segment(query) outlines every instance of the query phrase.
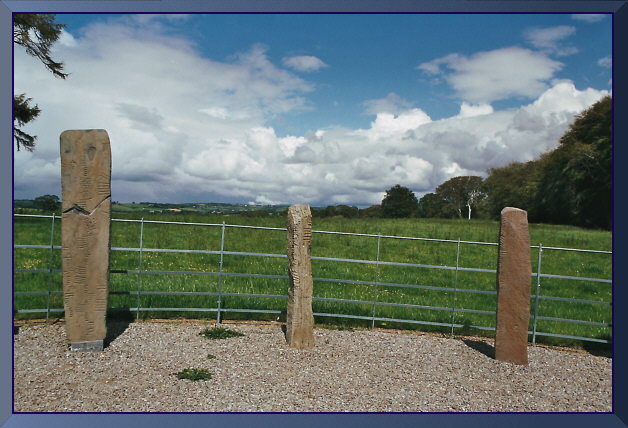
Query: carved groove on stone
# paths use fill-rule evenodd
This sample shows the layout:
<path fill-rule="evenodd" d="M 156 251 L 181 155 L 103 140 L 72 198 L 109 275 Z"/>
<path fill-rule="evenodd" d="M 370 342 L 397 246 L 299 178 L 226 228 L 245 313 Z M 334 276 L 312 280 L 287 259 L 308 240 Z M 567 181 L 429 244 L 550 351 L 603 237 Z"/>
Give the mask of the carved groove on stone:
<path fill-rule="evenodd" d="M 65 321 L 66 334 L 73 350 L 92 351 L 102 350 L 102 342 L 106 335 L 106 314 L 108 297 L 111 201 L 110 179 L 111 175 L 111 156 L 109 138 L 105 130 L 63 131 L 60 138 L 62 177 L 62 257 Z"/>
<path fill-rule="evenodd" d="M 312 219 L 310 207 L 306 205 L 293 205 L 288 210 L 287 228 L 288 232 L 288 269 L 289 279 L 288 300 L 286 318 L 286 341 L 292 347 L 300 349 L 306 349 L 314 346 L 313 328 L 314 324 L 312 304 L 313 283 L 311 265 Z"/>

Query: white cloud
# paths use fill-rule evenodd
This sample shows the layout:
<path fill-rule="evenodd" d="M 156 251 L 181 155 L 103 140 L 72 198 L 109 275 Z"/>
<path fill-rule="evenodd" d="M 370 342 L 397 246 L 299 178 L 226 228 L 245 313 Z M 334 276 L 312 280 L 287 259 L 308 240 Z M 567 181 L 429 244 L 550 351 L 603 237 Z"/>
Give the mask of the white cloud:
<path fill-rule="evenodd" d="M 494 111 L 492 106 L 488 104 L 479 104 L 475 105 L 463 102 L 460 107 L 460 111 L 457 117 L 470 117 L 482 115 L 489 114 L 493 113 Z"/>
<path fill-rule="evenodd" d="M 320 70 L 320 69 L 329 66 L 318 58 L 313 56 L 295 56 L 283 58 L 283 64 L 286 66 L 298 71 L 307 72 L 311 72 Z"/>
<path fill-rule="evenodd" d="M 313 89 L 309 83 L 271 63 L 262 46 L 256 46 L 225 63 L 201 57 L 187 41 L 142 29 L 108 23 L 106 28 L 96 25 L 87 29 L 84 36 L 75 38 L 76 46 L 58 45 L 56 56 L 64 61 L 71 76 L 65 80 L 55 79 L 34 59 L 17 49 L 15 56 L 15 92 L 26 92 L 42 108 L 41 116 L 24 130 L 39 136 L 35 152 L 15 152 L 15 198 L 31 198 L 44 194 L 60 194 L 59 134 L 66 129 L 102 128 L 108 130 L 112 146 L 112 198 L 119 201 L 249 201 L 260 204 L 275 203 L 309 203 L 313 205 L 344 203 L 365 205 L 382 202 L 382 192 L 396 184 L 406 185 L 418 194 L 428 192 L 447 179 L 458 174 L 483 175 L 487 168 L 533 159 L 554 146 L 576 114 L 608 93 L 591 89 L 577 90 L 570 81 L 549 81 L 556 64 L 529 51 L 499 52 L 441 63 L 453 69 L 453 77 L 460 79 L 476 76 L 490 64 L 500 66 L 507 58 L 519 60 L 519 66 L 544 65 L 546 74 L 520 77 L 528 83 L 540 83 L 535 99 L 522 108 L 501 111 L 486 104 L 498 94 L 525 92 L 517 86 L 500 86 L 500 80 L 488 71 L 499 90 L 475 96 L 473 87 L 458 86 L 461 93 L 474 95 L 460 105 L 460 114 L 437 121 L 394 94 L 365 104 L 375 118 L 366 129 L 327 128 L 301 135 L 279 136 L 269 124 L 270 117 L 308 107 L 304 96 Z"/>
<path fill-rule="evenodd" d="M 612 66 L 612 57 L 610 56 L 606 56 L 604 57 L 599 59 L 597 63 L 600 66 L 606 68 L 611 68 Z"/>
<path fill-rule="evenodd" d="M 574 54 L 578 52 L 578 49 L 573 46 L 562 45 L 562 42 L 576 33 L 576 28 L 572 26 L 564 26 L 558 26 L 542 28 L 530 28 L 524 32 L 524 38 L 535 47 L 546 53 L 561 56 L 566 56 Z"/>
<path fill-rule="evenodd" d="M 76 41 L 72 35 L 72 34 L 62 29 L 58 41 L 58 43 L 64 46 L 69 47 L 73 47 L 77 45 Z"/>
<path fill-rule="evenodd" d="M 559 62 L 555 61 L 540 53 L 517 47 L 510 47 L 490 51 L 480 52 L 468 57 L 457 54 L 453 54 L 424 63 L 416 67 L 431 75 L 445 73 L 445 79 L 454 89 L 458 97 L 465 101 L 475 103 L 487 103 L 515 96 L 522 96 L 530 98 L 537 96 L 548 88 L 548 82 L 563 65 Z M 448 73 L 441 69 L 444 66 L 449 69 Z"/>
<path fill-rule="evenodd" d="M 598 22 L 605 18 L 606 14 L 573 14 L 572 13 L 571 18 L 575 20 L 589 23 L 593 23 Z"/>
<path fill-rule="evenodd" d="M 375 115 L 379 113 L 386 113 L 397 114 L 411 107 L 412 103 L 402 98 L 398 95 L 394 93 L 389 93 L 385 98 L 368 100 L 363 103 L 366 114 Z"/>

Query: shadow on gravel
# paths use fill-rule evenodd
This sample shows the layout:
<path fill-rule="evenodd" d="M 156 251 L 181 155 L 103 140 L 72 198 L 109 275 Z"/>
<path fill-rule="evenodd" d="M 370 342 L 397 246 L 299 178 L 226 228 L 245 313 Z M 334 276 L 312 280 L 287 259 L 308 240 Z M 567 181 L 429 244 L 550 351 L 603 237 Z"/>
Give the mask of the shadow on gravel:
<path fill-rule="evenodd" d="M 109 312 L 107 315 L 107 333 L 106 337 L 104 341 L 104 347 L 108 347 L 110 343 L 122 334 L 135 319 L 133 315 L 130 310 L 118 310 L 114 312 Z"/>
<path fill-rule="evenodd" d="M 612 356 L 611 348 L 610 344 L 606 344 L 596 343 L 585 342 L 583 346 L 586 351 L 590 354 L 595 356 L 599 356 L 609 358 L 613 357 Z"/>
<path fill-rule="evenodd" d="M 463 343 L 473 349 L 485 355 L 490 358 L 495 359 L 495 347 L 483 341 L 474 340 L 466 339 L 462 339 Z"/>

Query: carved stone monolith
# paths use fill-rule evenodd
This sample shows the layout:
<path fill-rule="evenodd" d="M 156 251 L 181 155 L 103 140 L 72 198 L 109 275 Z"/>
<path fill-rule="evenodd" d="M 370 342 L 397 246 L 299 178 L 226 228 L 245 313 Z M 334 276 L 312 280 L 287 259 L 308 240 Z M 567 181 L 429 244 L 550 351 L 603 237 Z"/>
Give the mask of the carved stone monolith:
<path fill-rule="evenodd" d="M 286 340 L 289 346 L 299 349 L 307 349 L 314 346 L 314 339 L 313 330 L 314 322 L 312 304 L 313 282 L 310 256 L 311 252 L 312 228 L 312 217 L 309 205 L 295 205 L 289 207 L 287 224 L 288 234 L 288 264 L 289 280 L 288 299 L 286 319 Z"/>
<path fill-rule="evenodd" d="M 531 278 L 530 241 L 528 229 L 527 212 L 518 208 L 506 207 L 501 211 L 501 216 L 497 273 L 497 311 L 495 345 L 495 356 L 497 360 L 523 365 L 528 365 L 528 356 L 527 352 Z"/>
<path fill-rule="evenodd" d="M 105 130 L 69 130 L 62 133 L 60 137 L 60 143 L 62 186 L 62 259 L 65 323 L 66 336 L 72 350 L 87 351 L 102 351 L 106 332 L 106 315 L 109 284 L 110 218 L 111 204 L 111 154 L 109 138 Z"/>

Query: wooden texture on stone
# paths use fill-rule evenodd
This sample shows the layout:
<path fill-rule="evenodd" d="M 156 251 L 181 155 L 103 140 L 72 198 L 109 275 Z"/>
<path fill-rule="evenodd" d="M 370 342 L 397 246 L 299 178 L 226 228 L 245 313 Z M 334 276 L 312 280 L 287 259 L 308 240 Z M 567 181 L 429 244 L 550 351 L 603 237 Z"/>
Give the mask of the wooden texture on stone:
<path fill-rule="evenodd" d="M 307 349 L 314 346 L 314 338 L 313 331 L 314 321 L 312 307 L 313 282 L 311 265 L 312 217 L 309 205 L 295 205 L 289 207 L 287 224 L 288 234 L 288 264 L 289 280 L 288 299 L 286 319 L 286 340 L 289 346 L 300 349 Z"/>
<path fill-rule="evenodd" d="M 106 130 L 72 130 L 61 133 L 60 143 L 62 178 L 62 261 L 66 336 L 73 349 L 93 350 L 101 347 L 106 335 L 106 316 L 108 292 L 109 268 L 111 193 L 110 187 L 111 165 L 111 155 L 109 139 Z"/>
<path fill-rule="evenodd" d="M 530 304 L 531 271 L 530 250 L 530 241 L 528 229 L 527 212 L 518 208 L 506 207 L 501 211 L 501 216 L 497 273 L 497 311 L 495 345 L 495 359 L 521 365 L 528 365 L 527 351 Z"/>

